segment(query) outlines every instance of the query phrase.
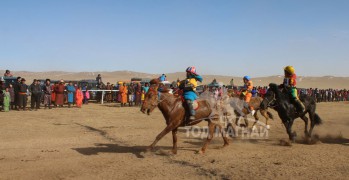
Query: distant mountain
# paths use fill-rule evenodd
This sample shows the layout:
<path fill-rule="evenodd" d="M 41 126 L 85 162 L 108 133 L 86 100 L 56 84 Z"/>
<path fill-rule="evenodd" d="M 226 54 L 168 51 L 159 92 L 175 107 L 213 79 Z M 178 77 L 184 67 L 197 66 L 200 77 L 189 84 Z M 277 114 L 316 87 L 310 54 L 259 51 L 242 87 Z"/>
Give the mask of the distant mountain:
<path fill-rule="evenodd" d="M 59 79 L 71 80 L 94 79 L 100 73 L 104 82 L 109 82 L 114 84 L 118 81 L 129 81 L 132 77 L 151 78 L 156 78 L 160 76 L 160 74 L 151 74 L 138 72 L 128 71 L 117 71 L 109 72 L 105 71 L 95 72 L 72 72 L 56 71 L 40 72 L 18 71 L 14 71 L 11 73 L 15 76 L 19 76 L 24 77 L 30 82 L 34 79 L 44 79 L 49 78 L 55 80 L 61 80 Z M 349 89 L 349 77 L 336 77 L 332 76 L 316 77 L 308 77 L 300 76 L 298 79 L 298 87 L 308 88 L 312 87 L 323 88 L 331 88 L 340 89 L 344 88 Z M 230 81 L 233 77 L 235 85 L 242 85 L 242 77 L 235 77 L 219 75 L 202 75 L 204 79 L 203 84 L 208 84 L 214 79 L 225 84 L 229 84 Z M 255 86 L 267 86 L 270 82 L 277 83 L 282 83 L 283 76 L 277 76 L 273 76 L 252 78 Z M 175 81 L 178 79 L 185 79 L 185 72 L 177 72 L 175 73 L 170 73 L 166 74 L 169 81 Z M 5 72 L 4 70 L 0 70 L 0 72 Z"/>

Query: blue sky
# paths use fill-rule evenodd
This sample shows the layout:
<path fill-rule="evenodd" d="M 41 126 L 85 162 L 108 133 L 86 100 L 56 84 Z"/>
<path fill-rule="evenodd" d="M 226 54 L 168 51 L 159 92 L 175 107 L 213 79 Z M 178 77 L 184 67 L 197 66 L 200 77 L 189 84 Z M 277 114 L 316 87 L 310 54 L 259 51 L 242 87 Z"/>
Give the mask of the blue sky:
<path fill-rule="evenodd" d="M 39 0 L 1 0 L 0 5 L 0 69 L 39 71 L 61 70 L 70 71 L 107 71 L 126 70 L 153 73 L 163 73 L 184 71 L 187 66 L 196 66 L 199 73 L 203 74 L 264 76 L 282 74 L 284 65 L 295 65 L 298 75 L 309 76 L 323 76 L 327 75 L 344 76 L 349 76 L 349 1 L 345 0 L 202 0 L 63 0 L 56 1 Z"/>

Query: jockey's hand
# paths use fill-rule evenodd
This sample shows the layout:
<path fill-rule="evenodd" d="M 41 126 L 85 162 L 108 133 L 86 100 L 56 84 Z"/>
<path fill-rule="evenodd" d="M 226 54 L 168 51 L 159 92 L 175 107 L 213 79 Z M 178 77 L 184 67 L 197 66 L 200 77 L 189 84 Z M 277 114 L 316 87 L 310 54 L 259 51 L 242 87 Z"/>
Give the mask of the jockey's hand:
<path fill-rule="evenodd" d="M 195 86 L 193 84 L 189 83 L 185 84 L 185 87 L 188 88 L 193 88 Z"/>

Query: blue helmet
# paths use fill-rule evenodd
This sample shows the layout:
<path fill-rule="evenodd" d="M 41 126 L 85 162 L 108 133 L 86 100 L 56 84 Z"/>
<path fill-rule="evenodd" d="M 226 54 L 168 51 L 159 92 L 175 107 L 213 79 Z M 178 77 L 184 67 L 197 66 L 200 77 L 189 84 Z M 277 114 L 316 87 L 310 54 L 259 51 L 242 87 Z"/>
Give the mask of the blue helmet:
<path fill-rule="evenodd" d="M 249 76 L 244 76 L 243 79 L 245 79 L 249 81 L 250 79 L 251 81 L 251 77 Z"/>

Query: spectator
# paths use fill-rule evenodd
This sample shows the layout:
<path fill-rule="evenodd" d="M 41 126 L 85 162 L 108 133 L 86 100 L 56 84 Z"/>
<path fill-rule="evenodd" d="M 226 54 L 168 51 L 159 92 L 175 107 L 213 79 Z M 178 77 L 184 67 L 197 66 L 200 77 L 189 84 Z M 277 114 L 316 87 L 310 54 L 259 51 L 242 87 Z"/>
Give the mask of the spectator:
<path fill-rule="evenodd" d="M 131 81 L 131 83 L 128 87 L 128 99 L 129 105 L 130 107 L 134 105 L 134 103 L 135 97 L 134 99 L 135 93 L 135 88 L 133 83 Z"/>
<path fill-rule="evenodd" d="M 83 92 L 84 97 L 83 102 L 84 104 L 88 104 L 88 100 L 90 99 L 90 92 L 88 90 L 87 85 L 85 85 L 82 90 L 83 90 L 84 94 Z"/>
<path fill-rule="evenodd" d="M 21 77 L 17 77 L 17 83 L 16 81 L 13 85 L 15 97 L 14 99 L 15 109 L 18 110 L 19 108 L 19 95 L 21 80 L 22 78 Z"/>
<path fill-rule="evenodd" d="M 76 91 L 74 85 L 73 87 L 73 83 L 70 81 L 68 85 L 66 87 L 67 94 L 68 108 L 71 108 L 71 106 L 74 102 L 74 95 Z"/>
<path fill-rule="evenodd" d="M 4 94 L 3 90 L 5 90 L 5 84 L 3 79 L 0 79 L 0 106 L 1 106 L 0 110 L 4 109 L 3 108 Z"/>
<path fill-rule="evenodd" d="M 56 86 L 54 90 L 56 94 L 55 101 L 56 105 L 59 107 L 63 107 L 64 101 L 64 93 L 65 87 L 64 82 L 62 79 L 59 84 Z"/>
<path fill-rule="evenodd" d="M 45 109 L 49 108 L 49 109 L 53 108 L 51 106 L 52 100 L 51 102 L 52 98 L 52 88 L 51 84 L 50 79 L 46 79 L 46 80 L 45 84 L 43 88 L 44 96 L 44 103 Z"/>
<path fill-rule="evenodd" d="M 112 102 L 112 91 L 107 91 L 105 96 L 107 97 L 105 98 L 107 102 Z M 111 82 L 107 82 L 106 90 L 112 90 L 113 89 L 110 83 Z"/>
<path fill-rule="evenodd" d="M 76 106 L 79 108 L 83 107 L 82 106 L 83 97 L 84 97 L 83 93 L 81 89 L 81 87 L 80 85 L 76 91 Z"/>
<path fill-rule="evenodd" d="M 3 89 L 4 98 L 3 96 L 4 100 L 3 101 L 3 110 L 6 112 L 8 112 L 10 109 L 11 95 L 10 97 L 9 89 L 7 86 L 4 91 Z"/>
<path fill-rule="evenodd" d="M 101 74 L 98 74 L 98 76 L 96 78 L 98 88 L 100 89 L 101 86 L 103 82 L 102 83 L 102 79 Z"/>
<path fill-rule="evenodd" d="M 121 99 L 120 98 L 121 106 L 121 107 L 126 106 L 127 100 L 127 95 L 128 93 L 126 83 L 122 83 L 124 84 L 119 87 L 119 92 Z"/>
<path fill-rule="evenodd" d="M 18 99 L 18 111 L 22 110 L 24 111 L 27 109 L 25 109 L 27 105 L 27 96 L 28 86 L 26 85 L 26 81 L 23 77 L 21 80 L 21 83 L 19 84 Z"/>
<path fill-rule="evenodd" d="M 11 106 L 10 109 L 13 110 L 15 109 L 15 94 L 14 89 L 12 84 L 9 84 L 9 91 L 11 100 L 10 105 Z"/>
<path fill-rule="evenodd" d="M 41 97 L 41 88 L 39 83 L 40 82 L 35 79 L 34 80 L 32 84 L 31 84 L 29 88 L 29 92 L 31 93 L 31 109 L 30 109 L 31 111 L 35 109 L 36 110 L 40 109 Z"/>
<path fill-rule="evenodd" d="M 13 77 L 13 76 L 10 71 L 11 70 L 6 70 L 4 74 L 4 77 Z"/>

